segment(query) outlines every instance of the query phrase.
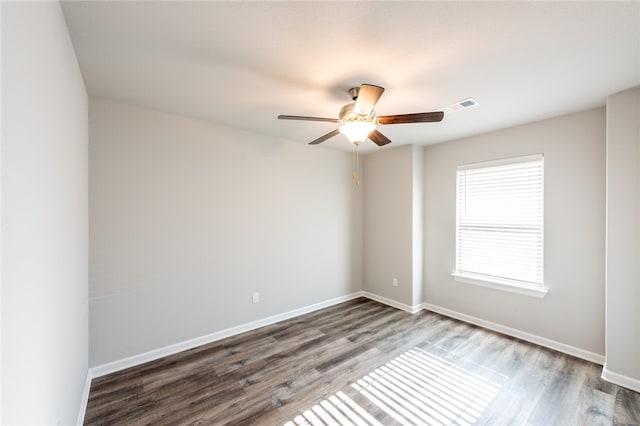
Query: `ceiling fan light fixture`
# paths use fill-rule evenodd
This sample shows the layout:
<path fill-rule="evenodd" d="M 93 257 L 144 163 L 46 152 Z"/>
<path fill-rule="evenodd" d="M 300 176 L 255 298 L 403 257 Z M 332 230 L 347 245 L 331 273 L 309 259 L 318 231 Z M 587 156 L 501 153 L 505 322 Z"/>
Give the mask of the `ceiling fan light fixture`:
<path fill-rule="evenodd" d="M 402 124 L 438 122 L 442 121 L 445 111 L 438 111 L 418 113 L 400 114 L 377 116 L 374 111 L 375 106 L 385 90 L 383 87 L 365 83 L 360 86 L 349 89 L 349 93 L 354 101 L 342 107 L 339 114 L 339 118 L 331 118 L 285 115 L 279 115 L 277 119 L 329 122 L 342 124 L 339 128 L 309 142 L 310 145 L 316 145 L 341 133 L 345 135 L 355 148 L 355 149 L 367 139 L 379 146 L 383 146 L 392 143 L 390 139 L 377 130 L 377 125 Z M 460 108 L 468 108 L 478 103 L 472 99 L 466 99 L 460 102 Z"/>
<path fill-rule="evenodd" d="M 356 121 L 350 122 L 344 124 L 339 127 L 339 132 L 345 135 L 351 143 L 356 144 L 361 144 L 368 136 L 372 131 L 376 129 L 376 124 L 371 121 Z"/>

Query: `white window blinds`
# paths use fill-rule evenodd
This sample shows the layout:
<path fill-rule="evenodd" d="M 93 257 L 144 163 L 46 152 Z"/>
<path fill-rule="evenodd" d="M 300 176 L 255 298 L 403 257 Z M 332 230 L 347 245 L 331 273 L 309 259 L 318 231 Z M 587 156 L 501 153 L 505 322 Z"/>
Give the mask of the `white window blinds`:
<path fill-rule="evenodd" d="M 459 166 L 457 170 L 456 259 L 456 273 L 514 285 L 543 287 L 543 155 L 535 155 L 491 162 Z"/>

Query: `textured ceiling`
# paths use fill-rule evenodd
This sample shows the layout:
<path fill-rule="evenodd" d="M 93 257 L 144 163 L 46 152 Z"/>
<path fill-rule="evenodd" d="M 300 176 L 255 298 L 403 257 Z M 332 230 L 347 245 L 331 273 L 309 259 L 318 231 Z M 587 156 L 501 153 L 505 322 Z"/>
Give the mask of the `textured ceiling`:
<path fill-rule="evenodd" d="M 284 121 L 275 119 L 280 114 L 337 117 L 339 108 L 350 101 L 346 89 L 367 82 L 387 88 L 375 110 L 378 115 L 432 111 L 471 96 L 481 104 L 476 107 L 446 115 L 442 123 L 381 126 L 380 130 L 395 142 L 391 145 L 436 143 L 604 105 L 607 95 L 640 84 L 640 2 L 175 2 L 155 1 L 133 2 L 72 1 L 61 4 L 89 93 L 272 136 L 305 143 L 336 128 L 332 123 Z M 321 145 L 350 150 L 346 137 L 339 135 Z M 364 146 L 365 151 L 379 149 L 369 141 Z"/>

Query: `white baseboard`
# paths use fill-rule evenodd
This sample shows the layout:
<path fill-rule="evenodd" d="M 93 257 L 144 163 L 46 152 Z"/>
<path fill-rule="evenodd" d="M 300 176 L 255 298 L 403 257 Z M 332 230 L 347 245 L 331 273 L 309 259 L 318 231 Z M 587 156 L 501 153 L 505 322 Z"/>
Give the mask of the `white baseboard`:
<path fill-rule="evenodd" d="M 420 305 L 411 306 L 379 295 L 365 291 L 364 291 L 362 295 L 367 298 L 387 305 L 413 314 L 418 312 L 422 310 L 422 306 Z"/>
<path fill-rule="evenodd" d="M 604 356 L 559 342 L 499 324 L 461 313 L 452 310 L 423 302 L 422 307 L 427 310 L 438 313 L 473 324 L 536 344 L 598 364 L 603 365 L 605 360 Z"/>
<path fill-rule="evenodd" d="M 90 368 L 87 372 L 83 393 L 76 424 L 78 426 L 82 426 L 84 422 L 86 411 L 90 390 L 91 386 L 91 382 L 93 377 L 91 374 Z"/>
<path fill-rule="evenodd" d="M 607 366 L 605 363 L 602 373 L 601 377 L 607 381 L 626 388 L 640 393 L 640 380 L 633 378 L 617 373 L 608 370 Z"/>
<path fill-rule="evenodd" d="M 92 378 L 103 376 L 167 356 L 171 355 L 232 336 L 278 322 L 341 303 L 363 296 L 364 292 L 360 291 L 355 293 L 339 297 L 269 317 L 240 325 L 192 339 L 180 342 L 129 357 L 93 367 L 89 369 Z"/>

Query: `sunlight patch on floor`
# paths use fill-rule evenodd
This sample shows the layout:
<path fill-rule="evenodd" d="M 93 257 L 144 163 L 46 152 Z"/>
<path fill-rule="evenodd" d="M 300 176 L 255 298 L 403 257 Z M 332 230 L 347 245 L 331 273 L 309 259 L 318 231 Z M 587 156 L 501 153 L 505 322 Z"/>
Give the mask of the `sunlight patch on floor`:
<path fill-rule="evenodd" d="M 331 426 L 336 425 L 343 426 L 347 425 L 364 426 L 384 426 L 379 422 L 364 409 L 341 391 L 337 393 L 315 405 L 310 409 L 297 416 L 291 421 L 286 422 L 284 426 L 299 426 L 314 425 L 323 426 L 327 425 Z"/>
<path fill-rule="evenodd" d="M 414 348 L 358 380 L 352 386 L 397 421 L 403 424 L 449 424 L 470 425 L 474 423 L 499 392 L 501 385 L 478 374 L 418 348 Z"/>
<path fill-rule="evenodd" d="M 426 351 L 416 347 L 402 354 L 351 384 L 352 388 L 401 424 L 422 425 L 473 425 L 499 392 L 501 384 L 482 376 L 482 367 L 478 367 L 478 372 L 469 370 Z M 361 406 L 343 392 L 338 392 L 290 420 L 284 426 L 369 425 L 377 426 L 383 425 Z"/>

